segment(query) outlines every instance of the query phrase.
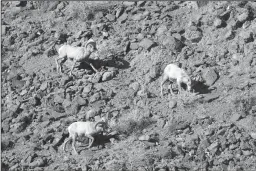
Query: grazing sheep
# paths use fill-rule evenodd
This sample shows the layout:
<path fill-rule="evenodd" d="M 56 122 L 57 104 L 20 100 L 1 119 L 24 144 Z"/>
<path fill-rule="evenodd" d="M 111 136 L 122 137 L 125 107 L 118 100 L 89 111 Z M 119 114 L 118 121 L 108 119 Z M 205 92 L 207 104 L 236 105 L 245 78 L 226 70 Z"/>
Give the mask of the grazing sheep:
<path fill-rule="evenodd" d="M 89 143 L 88 147 L 86 148 L 90 148 L 92 145 L 94 141 L 94 137 L 93 136 L 101 133 L 105 131 L 107 127 L 107 126 L 106 122 L 100 121 L 98 122 L 75 122 L 71 124 L 68 128 L 69 136 L 69 138 L 64 142 L 63 149 L 65 152 L 66 144 L 67 142 L 71 140 L 72 140 L 72 147 L 75 152 L 75 154 L 78 154 L 76 150 L 75 145 L 76 137 L 79 136 L 85 136 L 89 138 Z M 90 142 L 90 140 L 91 140 L 93 141 Z"/>
<path fill-rule="evenodd" d="M 59 55 L 57 59 L 56 58 L 57 71 L 57 73 L 60 67 L 60 73 L 62 70 L 61 66 L 63 63 L 64 59 L 66 60 L 67 58 L 75 60 L 74 61 L 74 63 L 71 69 L 70 74 L 71 76 L 72 74 L 72 72 L 76 63 L 76 62 L 80 62 L 84 61 L 90 65 L 96 73 L 97 72 L 98 72 L 92 64 L 87 62 L 86 61 L 92 53 L 96 51 L 97 50 L 96 45 L 97 44 L 93 41 L 95 40 L 90 39 L 87 43 L 85 47 L 76 47 L 69 45 L 63 45 L 59 48 L 58 53 Z M 60 62 L 60 66 L 59 65 L 59 60 L 63 60 Z"/>
<path fill-rule="evenodd" d="M 163 97 L 163 85 L 167 80 L 176 79 L 177 81 L 179 92 L 181 92 L 181 83 L 185 83 L 187 86 L 187 90 L 190 91 L 191 89 L 191 79 L 185 71 L 174 64 L 168 64 L 164 70 L 163 76 L 161 84 L 161 94 Z M 171 91 L 172 96 L 173 94 L 172 85 L 171 83 L 169 87 Z"/>

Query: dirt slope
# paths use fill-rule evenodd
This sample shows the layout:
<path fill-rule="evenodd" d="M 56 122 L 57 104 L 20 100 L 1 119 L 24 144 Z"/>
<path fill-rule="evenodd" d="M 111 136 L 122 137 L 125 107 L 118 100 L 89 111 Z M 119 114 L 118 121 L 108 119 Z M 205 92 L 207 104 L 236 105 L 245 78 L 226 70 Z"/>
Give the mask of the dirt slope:
<path fill-rule="evenodd" d="M 87 2 L 77 1 L 59 2 L 16 1 L 12 2 L 2 2 L 2 36 L 1 45 L 2 53 L 1 130 L 2 170 L 142 170 L 170 171 L 199 170 L 216 170 L 243 171 L 256 170 L 256 10 L 256 2 L 231 2 L 219 1 L 201 2 L 177 1 L 173 2 L 163 1 L 113 2 L 107 1 Z M 88 140 L 84 138 L 76 143 L 79 155 L 74 154 L 70 144 L 67 145 L 67 152 L 62 151 L 63 143 L 68 136 L 67 127 L 74 121 L 99 121 L 102 117 L 107 118 L 109 126 L 112 130 L 111 134 L 104 136 L 96 136 L 96 141 L 91 149 L 85 149 Z M 68 76 L 73 61 L 66 60 L 63 67 L 64 73 L 57 73 L 55 59 L 58 55 L 56 50 L 64 43 L 82 47 L 91 37 L 97 42 L 98 53 L 90 55 L 90 61 L 101 72 L 95 73 L 89 65 L 82 63 L 75 68 L 73 76 Z M 164 86 L 164 96 L 160 97 L 160 88 L 161 76 L 165 67 L 168 63 L 175 63 L 185 70 L 194 79 L 193 92 L 177 94 L 177 87 L 174 82 L 175 96 L 167 92 L 167 82 Z"/>

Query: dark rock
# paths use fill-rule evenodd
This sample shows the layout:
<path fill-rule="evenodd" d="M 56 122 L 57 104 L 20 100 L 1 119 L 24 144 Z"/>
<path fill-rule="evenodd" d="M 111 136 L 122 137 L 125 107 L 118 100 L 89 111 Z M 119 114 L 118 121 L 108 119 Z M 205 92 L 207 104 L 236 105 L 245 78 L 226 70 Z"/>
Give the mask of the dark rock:
<path fill-rule="evenodd" d="M 171 50 L 171 51 L 180 52 L 184 46 L 184 44 L 177 39 L 171 36 L 167 36 L 169 37 L 165 37 L 165 39 L 163 41 L 163 45 L 167 48 Z"/>
<path fill-rule="evenodd" d="M 218 76 L 214 69 L 208 68 L 204 70 L 203 73 L 203 77 L 206 83 L 206 85 L 210 86 L 212 85 L 217 81 L 218 77 Z"/>

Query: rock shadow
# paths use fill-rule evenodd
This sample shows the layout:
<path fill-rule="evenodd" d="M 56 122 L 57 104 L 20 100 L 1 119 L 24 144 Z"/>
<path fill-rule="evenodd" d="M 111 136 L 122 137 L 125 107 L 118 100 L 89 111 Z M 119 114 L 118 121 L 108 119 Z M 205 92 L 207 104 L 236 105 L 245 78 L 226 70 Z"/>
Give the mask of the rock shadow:
<path fill-rule="evenodd" d="M 195 93 L 203 94 L 207 94 L 212 92 L 212 90 L 215 90 L 211 88 L 210 89 L 208 85 L 205 85 L 205 83 L 197 81 L 195 81 L 194 85 L 192 89 L 193 89 Z"/>

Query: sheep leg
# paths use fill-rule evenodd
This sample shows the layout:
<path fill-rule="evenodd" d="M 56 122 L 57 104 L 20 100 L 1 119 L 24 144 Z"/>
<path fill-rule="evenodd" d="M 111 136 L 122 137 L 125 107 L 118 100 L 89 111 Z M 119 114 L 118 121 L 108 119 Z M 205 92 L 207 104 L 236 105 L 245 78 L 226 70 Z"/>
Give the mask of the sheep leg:
<path fill-rule="evenodd" d="M 73 136 L 72 137 L 72 147 L 76 155 L 79 153 L 77 152 L 75 146 L 76 134 Z"/>
<path fill-rule="evenodd" d="M 172 82 L 168 87 L 169 90 L 170 88 L 171 95 L 174 95 L 172 87 Z"/>
<path fill-rule="evenodd" d="M 74 62 L 70 72 L 70 77 L 72 74 L 72 72 L 75 66 L 77 61 L 75 59 Z"/>
<path fill-rule="evenodd" d="M 177 81 L 178 87 L 178 94 L 180 94 L 182 90 L 181 83 L 180 81 Z"/>
<path fill-rule="evenodd" d="M 70 135 L 69 138 L 64 142 L 63 147 L 63 151 L 66 152 L 66 143 L 71 140 L 72 140 L 72 137 Z"/>
<path fill-rule="evenodd" d="M 161 83 L 161 96 L 163 96 L 163 85 L 166 81 L 168 78 L 168 76 L 164 75 Z"/>
<path fill-rule="evenodd" d="M 60 72 L 62 72 L 62 66 L 64 62 L 65 62 L 67 58 L 65 57 L 60 57 L 56 59 L 57 68 L 57 72 L 60 67 Z M 59 60 L 61 60 L 60 64 L 59 65 Z"/>
<path fill-rule="evenodd" d="M 91 62 L 90 65 L 92 68 L 96 73 L 99 72 L 92 64 Z"/>
<path fill-rule="evenodd" d="M 90 141 L 89 144 L 87 148 L 90 148 L 92 145 L 94 141 L 94 137 L 90 136 L 92 135 L 88 135 L 86 136 L 90 139 L 89 142 L 91 139 L 91 143 Z"/>

